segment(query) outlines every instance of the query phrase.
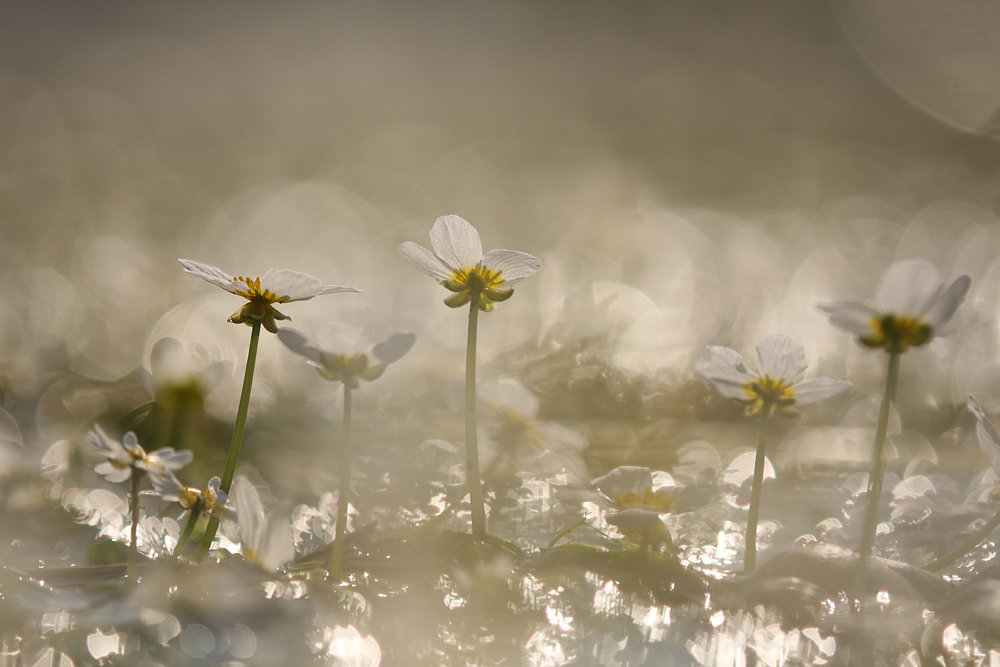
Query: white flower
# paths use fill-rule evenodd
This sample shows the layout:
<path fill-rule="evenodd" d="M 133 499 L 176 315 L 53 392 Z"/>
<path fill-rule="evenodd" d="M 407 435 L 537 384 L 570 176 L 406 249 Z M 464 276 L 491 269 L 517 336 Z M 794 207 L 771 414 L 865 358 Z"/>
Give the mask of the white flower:
<path fill-rule="evenodd" d="M 94 470 L 110 482 L 121 482 L 131 478 L 133 468 L 147 471 L 152 475 L 179 469 L 190 462 L 194 456 L 188 450 L 177 452 L 171 448 L 162 448 L 150 454 L 146 453 L 138 443 L 135 434 L 131 431 L 126 433 L 121 442 L 111 439 L 96 423 L 88 435 L 88 439 L 96 454 L 106 460 L 97 464 Z"/>
<path fill-rule="evenodd" d="M 486 313 L 494 309 L 495 303 L 507 300 L 514 292 L 509 286 L 532 275 L 541 268 L 541 262 L 534 256 L 521 252 L 509 250 L 492 250 L 484 255 L 479 234 L 470 223 L 456 215 L 438 217 L 429 233 L 433 252 L 415 243 L 406 242 L 399 246 L 399 253 L 418 270 L 434 278 L 455 294 L 445 300 L 446 305 L 455 308 L 471 302 Z"/>
<path fill-rule="evenodd" d="M 842 393 L 850 387 L 850 383 L 824 377 L 802 382 L 802 377 L 807 366 L 804 349 L 798 341 L 785 335 L 775 335 L 762 340 L 758 346 L 758 374 L 747 368 L 740 354 L 733 350 L 722 346 L 710 346 L 706 348 L 703 358 L 695 364 L 696 372 L 711 383 L 722 395 L 747 404 L 747 414 L 751 416 L 759 414 L 766 408 L 775 407 L 782 412 L 789 413 L 792 406 L 807 404 Z"/>
<path fill-rule="evenodd" d="M 251 482 L 241 476 L 234 481 L 232 492 L 240 535 L 241 552 L 245 560 L 256 564 L 266 570 L 272 571 L 292 560 L 295 555 L 291 524 L 287 517 L 276 515 L 266 516 L 258 494 Z"/>
<path fill-rule="evenodd" d="M 586 472 L 586 466 L 581 456 L 588 443 L 583 435 L 557 423 L 537 420 L 540 404 L 538 398 L 518 381 L 507 378 L 495 385 L 485 387 L 482 393 L 483 399 L 492 409 L 494 418 L 484 431 L 484 437 L 480 439 L 481 452 L 487 476 L 516 476 L 523 472 L 550 473 L 564 471 L 582 481 Z"/>
<path fill-rule="evenodd" d="M 967 275 L 958 276 L 946 289 L 935 267 L 923 261 L 911 260 L 893 264 L 882 277 L 877 292 L 879 309 L 854 301 L 818 304 L 818 309 L 829 317 L 830 323 L 836 328 L 859 337 L 860 342 L 867 347 L 882 348 L 890 352 L 901 353 L 912 347 L 923 345 L 936 336 L 945 336 L 953 330 L 947 324 L 965 297 L 971 284 L 971 278 Z"/>
<path fill-rule="evenodd" d="M 245 298 L 250 302 L 229 318 L 229 322 L 251 324 L 258 320 L 270 333 L 277 333 L 278 329 L 275 320 L 291 319 L 275 309 L 273 304 L 308 300 L 321 295 L 342 292 L 361 292 L 356 287 L 325 285 L 315 277 L 295 271 L 270 269 L 263 277 L 252 278 L 239 276 L 235 277 L 216 267 L 184 259 L 179 259 L 185 271 L 229 292 Z"/>
<path fill-rule="evenodd" d="M 229 360 L 210 362 L 204 365 L 199 364 L 183 343 L 172 337 L 165 337 L 160 339 L 153 345 L 150 356 L 150 370 L 143 377 L 148 389 L 157 401 L 176 407 L 193 404 L 200 405 L 205 395 L 232 371 L 232 364 Z"/>
<path fill-rule="evenodd" d="M 293 329 L 285 328 L 278 332 L 279 338 L 289 349 L 303 357 L 316 367 L 320 374 L 328 380 L 341 382 L 351 389 L 358 388 L 359 380 L 372 381 L 381 377 L 387 367 L 402 358 L 414 345 L 417 336 L 411 333 L 395 333 L 387 339 L 364 350 L 357 350 L 360 346 L 348 344 L 344 347 L 356 349 L 345 349 L 335 352 L 324 350 L 303 334 Z"/>
<path fill-rule="evenodd" d="M 144 492 L 147 506 L 147 514 L 157 514 L 164 504 L 175 502 L 186 510 L 192 510 L 197 506 L 202 514 L 210 515 L 221 520 L 224 533 L 233 543 L 238 539 L 237 516 L 228 496 L 221 489 L 221 481 L 219 477 L 213 477 L 204 490 L 183 485 L 170 470 L 149 475 L 153 485 L 153 492 Z"/>

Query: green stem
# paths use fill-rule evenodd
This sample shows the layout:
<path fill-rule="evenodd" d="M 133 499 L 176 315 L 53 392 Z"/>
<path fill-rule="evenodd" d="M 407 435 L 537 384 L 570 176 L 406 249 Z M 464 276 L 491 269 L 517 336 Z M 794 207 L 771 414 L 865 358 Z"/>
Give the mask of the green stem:
<path fill-rule="evenodd" d="M 936 572 L 945 568 L 952 564 L 971 551 L 977 546 L 991 533 L 1000 525 L 1000 510 L 986 524 L 955 549 L 937 559 L 923 568 L 931 572 Z"/>
<path fill-rule="evenodd" d="M 466 450 L 467 456 L 467 483 L 469 488 L 473 538 L 482 540 L 487 536 L 484 500 L 478 455 L 476 401 L 476 357 L 478 314 L 479 310 L 477 303 L 474 299 L 470 306 L 467 347 L 465 390 Z"/>
<path fill-rule="evenodd" d="M 252 331 L 245 373 L 236 421 L 224 473 L 221 480 L 220 489 L 228 495 L 230 491 L 238 460 L 243 438 L 254 374 L 261 324 L 259 320 L 255 320 L 252 325 Z M 201 560 L 207 555 L 218 529 L 220 519 L 212 517 L 209 522 L 198 549 L 196 559 Z"/>
<path fill-rule="evenodd" d="M 855 584 L 855 599 L 860 601 L 866 587 L 867 572 L 875 543 L 878 523 L 878 514 L 882 492 L 885 467 L 883 450 L 887 432 L 891 406 L 895 399 L 898 381 L 901 352 L 890 351 L 884 391 L 881 404 L 872 457 L 867 493 L 867 505 L 864 525 L 859 548 L 859 561 Z"/>
<path fill-rule="evenodd" d="M 172 554 L 172 559 L 179 557 L 189 542 L 192 535 L 204 509 L 204 503 L 200 496 L 190 511 L 189 516 L 179 537 L 178 542 Z"/>
<path fill-rule="evenodd" d="M 183 441 L 183 435 L 185 427 L 187 409 L 183 403 L 180 403 L 174 407 L 168 443 L 168 446 L 178 451 Z"/>
<path fill-rule="evenodd" d="M 550 542 L 547 548 L 553 548 L 560 540 L 578 527 L 585 525 L 587 522 L 586 517 L 572 524 L 567 526 L 560 530 Z"/>
<path fill-rule="evenodd" d="M 744 574 L 749 574 L 756 568 L 756 541 L 759 518 L 763 479 L 766 461 L 766 453 L 767 439 L 770 419 L 774 406 L 766 402 L 762 409 L 758 435 L 758 439 L 753 477 L 748 521 L 745 538 Z"/>
<path fill-rule="evenodd" d="M 127 566 L 127 580 L 130 585 L 135 585 L 137 581 L 138 547 L 137 542 L 137 532 L 139 520 L 139 502 L 140 474 L 138 467 L 132 466 L 131 485 L 130 499 L 131 505 L 131 520 L 132 518 L 129 552 Z"/>
<path fill-rule="evenodd" d="M 344 386 L 342 434 L 340 465 L 340 480 L 337 509 L 336 532 L 330 567 L 332 575 L 340 575 L 343 570 L 343 557 L 345 546 L 348 510 L 351 492 L 352 450 L 351 434 L 352 420 L 352 398 L 351 389 L 346 382 Z"/>

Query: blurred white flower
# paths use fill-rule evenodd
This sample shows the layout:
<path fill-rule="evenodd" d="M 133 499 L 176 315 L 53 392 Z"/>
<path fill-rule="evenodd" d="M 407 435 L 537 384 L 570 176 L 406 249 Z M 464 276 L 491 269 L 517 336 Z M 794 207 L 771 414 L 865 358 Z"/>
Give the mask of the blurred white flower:
<path fill-rule="evenodd" d="M 556 423 L 537 420 L 540 405 L 538 398 L 518 381 L 508 379 L 483 387 L 481 394 L 484 401 L 491 409 L 493 417 L 487 424 L 479 441 L 480 451 L 485 471 L 484 477 L 515 477 L 521 473 L 528 472 L 545 475 L 562 471 L 581 482 L 587 478 L 587 469 L 581 455 L 589 442 L 580 433 Z"/>
<path fill-rule="evenodd" d="M 97 455 L 105 460 L 96 465 L 94 470 L 110 482 L 120 482 L 131 479 L 133 468 L 146 471 L 152 476 L 179 469 L 188 464 L 193 458 L 192 452 L 186 450 L 178 452 L 171 448 L 162 448 L 148 455 L 138 443 L 135 434 L 131 431 L 126 433 L 121 442 L 111 439 L 96 423 L 88 434 L 88 440 Z"/>
<path fill-rule="evenodd" d="M 839 394 L 851 387 L 850 383 L 825 377 L 803 382 L 802 377 L 807 366 L 804 349 L 798 341 L 785 335 L 775 335 L 764 339 L 758 346 L 758 373 L 749 370 L 744 363 L 742 356 L 732 349 L 720 346 L 710 346 L 706 348 L 703 358 L 696 363 L 695 371 L 713 385 L 722 395 L 736 400 L 747 405 L 746 414 L 753 417 L 772 405 L 785 414 L 794 414 L 790 407 L 810 403 Z"/>
<path fill-rule="evenodd" d="M 413 333 L 395 333 L 384 341 L 364 349 L 357 345 L 357 340 L 348 340 L 348 336 L 342 336 L 336 352 L 324 350 L 303 334 L 293 329 L 283 328 L 278 334 L 279 339 L 292 351 L 303 357 L 317 368 L 318 372 L 326 379 L 341 382 L 350 389 L 359 387 L 359 380 L 373 381 L 381 377 L 387 367 L 402 358 L 414 345 L 416 337 Z"/>
<path fill-rule="evenodd" d="M 246 478 L 236 477 L 232 491 L 240 537 L 241 554 L 245 560 L 256 564 L 265 570 L 272 571 L 292 560 L 295 555 L 291 525 L 287 516 L 275 514 L 269 516 L 265 515 L 258 493 L 252 484 Z"/>
<path fill-rule="evenodd" d="M 542 265 L 536 257 L 522 252 L 509 250 L 492 250 L 484 255 L 479 234 L 470 223 L 455 214 L 438 218 L 432 227 L 430 237 L 433 252 L 413 242 L 406 242 L 399 246 L 399 253 L 418 270 L 434 278 L 455 294 L 445 300 L 446 305 L 456 308 L 472 302 L 483 312 L 494 310 L 495 303 L 507 300 L 514 293 L 510 286 L 538 271 Z"/>
<path fill-rule="evenodd" d="M 180 341 L 171 337 L 160 338 L 153 346 L 150 355 L 150 370 L 144 374 L 143 379 L 150 393 L 157 401 L 176 408 L 186 405 L 200 405 L 206 395 L 223 379 L 231 373 L 233 365 L 229 360 L 210 362 L 201 366 L 198 361 Z"/>
<path fill-rule="evenodd" d="M 262 278 L 234 277 L 216 267 L 185 259 L 179 259 L 185 271 L 229 292 L 243 297 L 250 302 L 229 318 L 229 322 L 251 324 L 258 321 L 271 333 L 277 333 L 278 329 L 275 320 L 291 319 L 275 309 L 273 304 L 308 300 L 321 295 L 342 292 L 361 292 L 356 288 L 347 286 L 325 285 L 315 277 L 295 271 L 270 269 Z"/>
<path fill-rule="evenodd" d="M 958 276 L 946 289 L 936 269 L 928 263 L 920 260 L 897 262 L 882 276 L 877 292 L 879 309 L 854 301 L 822 303 L 816 307 L 827 316 L 834 327 L 856 336 L 863 345 L 897 353 L 905 352 L 908 348 L 924 345 L 934 337 L 948 335 L 953 329 L 947 324 L 965 297 L 971 284 L 971 278 L 967 275 Z"/>

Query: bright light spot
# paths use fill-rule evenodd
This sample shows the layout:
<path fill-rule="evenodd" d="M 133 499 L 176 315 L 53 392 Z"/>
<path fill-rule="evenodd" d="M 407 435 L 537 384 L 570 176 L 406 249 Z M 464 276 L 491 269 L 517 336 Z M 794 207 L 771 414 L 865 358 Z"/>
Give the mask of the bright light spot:
<path fill-rule="evenodd" d="M 122 653 L 124 648 L 122 638 L 118 633 L 112 632 L 105 636 L 98 628 L 94 633 L 88 635 L 86 643 L 90 653 L 95 659 L 100 660 L 110 655 L 115 654 Z"/>

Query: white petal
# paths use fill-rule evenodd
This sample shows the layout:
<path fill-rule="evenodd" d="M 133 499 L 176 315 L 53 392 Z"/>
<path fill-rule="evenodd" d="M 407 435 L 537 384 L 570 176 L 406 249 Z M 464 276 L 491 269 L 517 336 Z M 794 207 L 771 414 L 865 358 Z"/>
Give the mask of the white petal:
<path fill-rule="evenodd" d="M 199 376 L 200 383 L 206 392 L 210 391 L 224 379 L 232 374 L 233 364 L 230 360 L 215 361 L 200 371 Z"/>
<path fill-rule="evenodd" d="M 992 424 L 987 418 L 980 405 L 973 396 L 969 396 L 968 401 L 968 407 L 977 419 L 977 436 L 981 450 L 994 468 L 996 470 L 1000 471 L 1000 436 Z"/>
<path fill-rule="evenodd" d="M 934 328 L 934 335 L 945 335 L 938 331 L 949 321 L 958 307 L 963 301 L 971 285 L 971 278 L 967 275 L 963 275 L 958 278 L 943 292 L 939 296 L 924 315 L 924 320 Z"/>
<path fill-rule="evenodd" d="M 408 353 L 415 343 L 417 337 L 412 333 L 395 333 L 385 341 L 373 346 L 371 353 L 380 365 L 386 366 L 399 360 Z"/>
<path fill-rule="evenodd" d="M 612 507 L 613 503 L 606 497 L 602 494 L 592 491 L 576 489 L 562 489 L 555 492 L 554 497 L 561 502 L 570 505 L 574 505 L 581 504 L 585 502 L 591 502 L 607 509 Z"/>
<path fill-rule="evenodd" d="M 818 304 L 817 309 L 828 316 L 831 325 L 840 330 L 856 336 L 867 336 L 874 333 L 873 323 L 883 315 L 877 310 L 859 302 L 845 301 L 847 302 L 831 302 Z"/>
<path fill-rule="evenodd" d="M 747 383 L 757 380 L 757 376 L 747 369 L 740 354 L 734 350 L 721 346 L 708 346 L 705 351 L 703 358 L 695 364 L 695 371 L 705 379 L 712 383 L 721 394 L 728 398 L 748 398 L 744 387 Z"/>
<path fill-rule="evenodd" d="M 322 360 L 323 351 L 305 335 L 294 329 L 288 328 L 281 328 L 277 335 L 280 341 L 292 351 L 308 360 L 317 366 L 323 367 Z"/>
<path fill-rule="evenodd" d="M 660 521 L 658 512 L 645 509 L 637 508 L 633 508 L 617 512 L 609 512 L 606 517 L 608 523 L 617 527 L 625 533 L 645 533 L 655 526 Z"/>
<path fill-rule="evenodd" d="M 204 264 L 192 260 L 182 259 L 178 259 L 185 271 L 202 279 L 227 291 L 233 292 L 238 284 L 243 284 L 236 282 L 233 274 L 227 273 L 215 266 Z"/>
<path fill-rule="evenodd" d="M 542 266 L 541 260 L 531 255 L 517 250 L 490 250 L 482 259 L 482 265 L 501 274 L 505 284 L 513 284 L 536 273 Z"/>
<path fill-rule="evenodd" d="M 737 490 L 736 486 L 729 484 L 721 484 L 719 485 L 664 487 L 667 492 L 673 494 L 674 503 L 673 514 L 687 513 L 698 509 L 715 501 L 724 493 Z"/>
<path fill-rule="evenodd" d="M 602 477 L 595 479 L 592 483 L 609 498 L 613 500 L 618 496 L 631 492 L 641 495 L 652 488 L 652 475 L 649 468 L 634 466 L 620 466 Z"/>
<path fill-rule="evenodd" d="M 361 292 L 356 288 L 347 286 L 325 285 L 319 279 L 307 274 L 287 269 L 270 269 L 261 279 L 261 288 L 278 296 L 282 302 L 290 302 L 307 300 L 320 295 L 342 292 Z"/>
<path fill-rule="evenodd" d="M 289 562 L 295 557 L 295 552 L 291 524 L 288 518 L 284 516 L 271 515 L 267 521 L 265 531 L 257 548 L 257 564 L 266 570 L 272 571 Z"/>
<path fill-rule="evenodd" d="M 399 254 L 418 270 L 440 281 L 452 278 L 453 271 L 429 250 L 413 242 L 405 242 L 398 247 Z"/>
<path fill-rule="evenodd" d="M 456 215 L 448 215 L 437 218 L 429 234 L 434 254 L 453 270 L 465 269 L 475 267 L 483 257 L 482 247 L 479 234 L 473 226 L 462 218 Z"/>
<path fill-rule="evenodd" d="M 132 466 L 117 467 L 108 462 L 98 463 L 94 468 L 95 472 L 104 477 L 108 482 L 117 483 L 130 479 L 132 475 Z"/>
<path fill-rule="evenodd" d="M 253 485 L 245 477 L 237 477 L 233 484 L 232 491 L 232 498 L 236 513 L 240 532 L 241 549 L 246 555 L 256 551 L 264 532 L 265 524 L 265 516 L 259 496 Z"/>
<path fill-rule="evenodd" d="M 193 460 L 193 454 L 190 450 L 176 451 L 172 448 L 166 447 L 153 452 L 148 456 L 150 469 L 159 468 L 171 470 L 177 470 L 185 466 Z"/>
<path fill-rule="evenodd" d="M 804 348 L 796 339 L 780 334 L 767 337 L 757 345 L 758 357 L 758 373 L 762 376 L 766 376 L 793 384 L 800 380 L 807 366 Z"/>
<path fill-rule="evenodd" d="M 168 469 L 163 469 L 155 472 L 151 471 L 149 475 L 155 492 L 159 497 L 168 502 L 178 502 L 181 498 L 181 492 L 185 489 L 173 473 Z"/>
<path fill-rule="evenodd" d="M 177 339 L 170 337 L 158 339 L 151 350 L 150 361 L 150 367 L 154 382 L 157 387 L 161 387 L 167 384 L 186 380 L 191 371 L 190 356 L 182 343 Z"/>
<path fill-rule="evenodd" d="M 877 292 L 878 301 L 883 312 L 893 314 L 914 317 L 922 317 L 928 310 L 942 292 L 943 283 L 936 269 L 927 262 L 919 260 L 911 260 L 894 264 L 882 277 Z"/>
<path fill-rule="evenodd" d="M 837 381 L 827 377 L 823 377 L 795 385 L 793 389 L 795 401 L 797 405 L 802 405 L 807 404 L 843 393 L 851 387 L 851 383 L 843 381 Z"/>

